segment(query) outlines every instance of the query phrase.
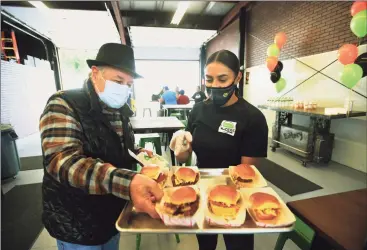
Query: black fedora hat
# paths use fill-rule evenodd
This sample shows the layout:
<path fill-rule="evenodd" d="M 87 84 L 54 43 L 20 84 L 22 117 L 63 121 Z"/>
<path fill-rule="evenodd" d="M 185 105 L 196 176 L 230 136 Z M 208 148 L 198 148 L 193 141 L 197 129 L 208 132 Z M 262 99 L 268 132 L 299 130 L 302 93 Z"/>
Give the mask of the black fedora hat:
<path fill-rule="evenodd" d="M 98 52 L 97 56 L 95 60 L 89 59 L 88 58 L 87 63 L 90 68 L 93 66 L 109 66 L 125 72 L 131 74 L 135 78 L 141 78 L 141 76 L 135 72 L 135 60 L 133 50 L 131 47 L 122 44 L 114 43 L 107 43 L 102 45 Z"/>

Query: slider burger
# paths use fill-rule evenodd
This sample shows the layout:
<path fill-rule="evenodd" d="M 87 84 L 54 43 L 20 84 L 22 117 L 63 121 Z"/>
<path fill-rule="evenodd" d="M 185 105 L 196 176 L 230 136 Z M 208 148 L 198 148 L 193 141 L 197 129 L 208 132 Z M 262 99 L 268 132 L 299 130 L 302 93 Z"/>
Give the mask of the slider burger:
<path fill-rule="evenodd" d="M 199 180 L 199 175 L 197 172 L 190 168 L 186 167 L 179 167 L 172 176 L 172 183 L 174 187 L 178 186 L 182 186 L 195 185 Z"/>
<path fill-rule="evenodd" d="M 246 184 L 250 184 L 254 182 L 255 176 L 255 172 L 251 165 L 245 164 L 241 164 L 234 167 L 233 167 L 231 175 L 233 182 L 239 187 L 246 187 Z"/>
<path fill-rule="evenodd" d="M 215 215 L 226 218 L 231 219 L 235 219 L 241 206 L 241 194 L 237 191 L 235 187 L 223 185 L 218 185 L 212 189 L 209 194 L 208 199 L 208 207 L 210 211 Z"/>
<path fill-rule="evenodd" d="M 141 170 L 141 174 L 146 176 L 154 180 L 158 183 L 161 188 L 163 188 L 166 182 L 167 178 L 167 174 L 163 172 L 161 168 L 159 166 L 155 165 L 147 165 L 149 166 L 144 166 Z"/>
<path fill-rule="evenodd" d="M 163 208 L 164 213 L 173 216 L 191 217 L 195 214 L 198 209 L 199 205 L 199 196 L 195 190 L 191 187 L 187 186 L 188 187 L 180 187 L 173 191 L 169 197 L 164 197 L 164 201 Z"/>
<path fill-rule="evenodd" d="M 279 216 L 280 212 L 280 204 L 278 199 L 272 195 L 271 195 L 267 193 L 257 192 L 258 193 L 253 193 L 250 197 L 250 201 L 251 205 L 250 209 L 252 213 L 256 220 L 272 220 Z"/>

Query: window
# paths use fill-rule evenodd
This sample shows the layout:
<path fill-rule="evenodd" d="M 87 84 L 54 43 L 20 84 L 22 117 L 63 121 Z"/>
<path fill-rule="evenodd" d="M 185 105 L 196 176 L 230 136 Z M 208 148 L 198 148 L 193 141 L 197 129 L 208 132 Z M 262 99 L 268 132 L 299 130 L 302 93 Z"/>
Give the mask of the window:
<path fill-rule="evenodd" d="M 148 60 L 136 60 L 136 71 L 143 76 L 143 79 L 136 79 L 134 84 L 135 96 L 137 106 L 150 102 L 153 94 L 159 94 L 163 86 L 168 86 L 171 90 L 175 90 L 177 86 L 181 89 L 185 90 L 185 94 L 190 97 L 195 93 L 196 88 L 200 83 L 200 72 L 199 61 L 170 61 Z"/>

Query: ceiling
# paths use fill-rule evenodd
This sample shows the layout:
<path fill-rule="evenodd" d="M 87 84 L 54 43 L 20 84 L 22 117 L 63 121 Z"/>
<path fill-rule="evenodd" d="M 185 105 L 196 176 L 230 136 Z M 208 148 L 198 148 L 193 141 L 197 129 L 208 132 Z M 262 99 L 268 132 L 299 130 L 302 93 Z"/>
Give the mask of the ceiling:
<path fill-rule="evenodd" d="M 174 48 L 199 48 L 207 41 L 216 34 L 216 31 L 210 30 L 184 29 L 158 28 L 160 27 L 137 27 L 133 26 L 135 27 L 130 27 L 130 33 L 132 44 L 136 47 L 141 47 Z"/>
<path fill-rule="evenodd" d="M 174 12 L 177 8 L 179 1 L 133 1 L 119 0 L 120 9 L 123 11 L 139 11 L 162 12 Z M 235 2 L 198 1 L 189 1 L 190 5 L 186 13 L 189 14 L 198 14 L 216 16 L 223 16 L 230 10 L 235 6 Z"/>
<path fill-rule="evenodd" d="M 64 10 L 62 9 L 48 9 L 44 10 L 36 8 L 20 7 L 15 7 L 1 6 L 5 11 L 47 37 L 51 38 L 57 47 L 71 49 L 97 49 L 103 44 L 107 42 L 119 42 L 120 40 L 118 32 L 113 22 L 112 18 L 107 11 Z"/>
<path fill-rule="evenodd" d="M 189 1 L 190 5 L 186 13 L 178 26 L 170 24 L 171 20 L 179 2 L 180 1 L 147 1 L 125 0 L 119 0 L 120 9 L 123 20 L 124 26 L 170 27 L 193 29 L 218 30 L 223 18 L 239 1 Z M 64 9 L 87 10 L 97 10 L 106 11 L 105 1 L 44 1 L 45 5 L 52 9 Z M 28 1 L 2 1 L 1 6 L 10 6 L 33 7 Z M 111 2 L 106 1 L 107 5 L 111 6 Z M 114 15 L 111 7 L 110 7 L 113 17 Z"/>
<path fill-rule="evenodd" d="M 185 29 L 193 29 L 207 31 L 214 31 L 219 30 L 225 16 L 229 12 L 233 9 L 239 1 L 190 1 L 190 5 L 179 25 L 172 25 L 171 21 L 179 1 L 149 1 L 119 0 L 120 12 L 125 30 L 125 36 L 129 45 L 131 40 L 133 45 L 144 42 L 135 31 L 135 38 L 129 37 L 128 27 L 151 27 Z M 50 8 L 50 13 L 59 13 L 47 17 L 43 14 L 40 15 L 41 19 L 34 20 L 30 17 L 27 21 L 33 25 L 43 26 L 42 31 L 49 37 L 58 37 L 59 44 L 70 45 L 71 41 L 67 43 L 68 38 L 60 34 L 67 34 L 68 27 L 72 26 L 75 31 L 73 37 L 77 38 L 75 44 L 82 46 L 84 38 L 94 36 L 96 41 L 90 43 L 92 48 L 100 41 L 106 32 L 111 33 L 112 26 L 117 33 L 117 22 L 112 7 L 111 2 L 97 1 L 44 1 L 45 5 Z M 7 6 L 11 6 L 30 7 L 30 11 L 39 13 L 38 9 L 33 7 L 28 1 L 1 1 L 2 7 Z M 91 27 L 102 27 L 98 30 L 102 35 L 95 36 L 93 32 Z M 65 13 L 72 10 L 70 16 L 64 17 L 60 17 L 60 13 Z M 82 14 L 78 17 L 76 10 L 82 10 Z M 112 17 L 106 12 L 106 3 Z M 115 21 L 115 25 L 111 25 L 111 20 Z M 193 40 L 191 44 L 197 44 Z M 33 17 L 38 16 L 38 14 L 33 15 Z M 50 20 L 59 20 L 50 22 Z M 112 38 L 115 39 L 115 34 Z"/>

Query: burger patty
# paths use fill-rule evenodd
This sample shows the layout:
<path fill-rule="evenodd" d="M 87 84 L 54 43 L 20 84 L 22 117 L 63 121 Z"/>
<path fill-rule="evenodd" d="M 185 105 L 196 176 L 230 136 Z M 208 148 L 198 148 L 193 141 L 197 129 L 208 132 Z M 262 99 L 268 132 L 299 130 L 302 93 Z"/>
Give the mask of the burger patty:
<path fill-rule="evenodd" d="M 172 179 L 172 183 L 174 187 L 179 186 L 193 185 L 197 183 L 199 179 L 199 175 L 197 174 L 194 182 L 185 182 L 178 184 L 175 183 L 177 182 L 175 181 L 176 179 L 174 174 L 171 179 Z"/>
<path fill-rule="evenodd" d="M 196 201 L 179 205 L 175 205 L 171 203 L 165 203 L 164 206 L 166 207 L 170 210 L 170 214 L 174 215 L 178 215 L 191 216 L 195 214 L 198 209 L 199 205 L 199 197 L 198 195 Z"/>
<path fill-rule="evenodd" d="M 245 183 L 249 183 L 253 182 L 253 179 L 242 179 L 241 177 L 237 177 L 236 181 Z"/>
<path fill-rule="evenodd" d="M 156 181 L 158 183 L 164 182 L 167 178 L 167 176 L 165 174 L 161 173 L 160 174 Z"/>
<path fill-rule="evenodd" d="M 240 201 L 240 199 L 239 199 L 236 204 L 233 204 L 229 206 L 226 204 L 222 202 L 210 201 L 208 202 L 214 205 L 228 208 L 232 208 L 238 205 L 239 205 Z"/>

